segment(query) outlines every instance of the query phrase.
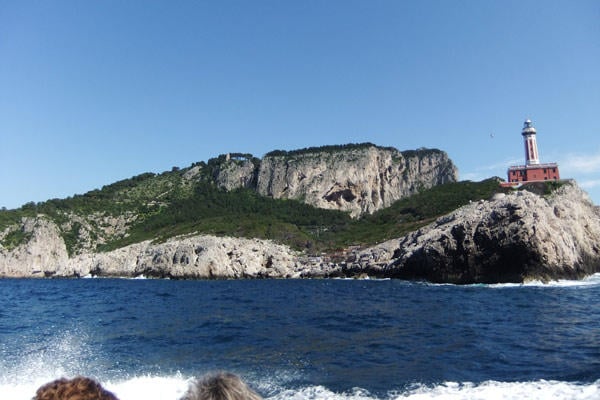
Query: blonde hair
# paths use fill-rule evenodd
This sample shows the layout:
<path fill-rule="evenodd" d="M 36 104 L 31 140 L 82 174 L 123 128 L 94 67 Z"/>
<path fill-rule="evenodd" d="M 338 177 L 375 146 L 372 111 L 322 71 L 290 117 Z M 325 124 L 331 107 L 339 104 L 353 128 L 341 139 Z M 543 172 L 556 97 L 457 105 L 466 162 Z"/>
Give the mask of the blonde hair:
<path fill-rule="evenodd" d="M 36 391 L 36 395 L 33 400 L 119 400 L 114 394 L 104 389 L 99 383 L 92 379 L 84 377 L 78 377 L 71 379 L 61 378 L 43 385 Z"/>
<path fill-rule="evenodd" d="M 207 375 L 191 384 L 186 394 L 180 400 L 263 400 L 260 396 L 246 385 L 237 375 L 227 372 L 218 372 L 218 373 Z"/>

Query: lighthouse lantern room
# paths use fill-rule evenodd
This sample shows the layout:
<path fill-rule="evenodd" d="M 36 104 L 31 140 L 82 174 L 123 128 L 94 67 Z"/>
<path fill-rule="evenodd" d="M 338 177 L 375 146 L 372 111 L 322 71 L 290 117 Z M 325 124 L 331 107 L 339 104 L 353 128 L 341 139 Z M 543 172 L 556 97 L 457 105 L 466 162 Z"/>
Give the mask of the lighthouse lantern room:
<path fill-rule="evenodd" d="M 515 184 L 538 181 L 555 180 L 560 180 L 559 170 L 557 163 L 540 163 L 536 140 L 537 132 L 533 125 L 531 120 L 527 119 L 524 123 L 522 133 L 525 149 L 525 165 L 515 166 L 508 167 L 508 182 Z"/>

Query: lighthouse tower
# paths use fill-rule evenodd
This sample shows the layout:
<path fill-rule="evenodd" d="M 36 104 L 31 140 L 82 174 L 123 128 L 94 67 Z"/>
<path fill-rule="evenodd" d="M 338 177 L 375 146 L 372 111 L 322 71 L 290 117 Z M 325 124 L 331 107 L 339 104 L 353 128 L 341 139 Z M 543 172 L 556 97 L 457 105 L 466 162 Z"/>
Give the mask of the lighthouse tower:
<path fill-rule="evenodd" d="M 524 123 L 522 134 L 524 140 L 526 165 L 536 165 L 540 163 L 539 158 L 536 139 L 536 129 L 532 125 L 532 120 L 527 119 Z"/>
<path fill-rule="evenodd" d="M 528 119 L 525 122 L 522 131 L 522 135 L 525 147 L 525 165 L 513 166 L 509 167 L 508 172 L 508 186 L 512 186 L 519 185 L 526 182 L 530 182 L 552 180 L 560 180 L 560 175 L 557 163 L 540 163 L 537 146 L 536 138 L 537 134 L 536 129 L 532 126 L 532 121 Z"/>

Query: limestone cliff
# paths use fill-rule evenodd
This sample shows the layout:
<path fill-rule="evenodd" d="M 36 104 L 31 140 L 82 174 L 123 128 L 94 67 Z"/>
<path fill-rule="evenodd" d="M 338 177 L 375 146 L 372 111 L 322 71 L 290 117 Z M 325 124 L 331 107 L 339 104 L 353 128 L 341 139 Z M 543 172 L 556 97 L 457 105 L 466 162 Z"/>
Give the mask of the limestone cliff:
<path fill-rule="evenodd" d="M 51 275 L 65 267 L 68 261 L 68 255 L 65 243 L 56 224 L 42 215 L 37 218 L 24 218 L 19 225 L 11 227 L 1 234 L 0 238 L 5 238 L 9 235 L 18 234 L 21 238 L 12 249 L 0 246 L 0 276 L 17 277 L 46 277 L 46 271 L 51 271 Z"/>
<path fill-rule="evenodd" d="M 347 261 L 338 263 L 325 262 L 321 257 L 309 257 L 284 246 L 265 240 L 193 235 L 173 238 L 163 243 L 142 242 L 104 253 L 85 252 L 69 256 L 57 225 L 46 217 L 24 218 L 21 223 L 0 233 L 0 277 L 14 277 L 143 276 L 200 279 L 231 278 L 285 278 L 351 276 L 369 276 L 428 280 L 433 282 L 472 283 L 519 282 L 535 279 L 543 280 L 579 278 L 600 271 L 600 211 L 575 183 L 571 181 L 548 197 L 521 190 L 507 195 L 498 194 L 492 199 L 467 205 L 404 237 L 388 241 L 353 255 Z"/>
<path fill-rule="evenodd" d="M 218 237 L 207 235 L 194 235 L 187 237 L 174 238 L 164 243 L 156 244 L 146 241 L 104 253 L 84 252 L 69 258 L 64 241 L 60 235 L 58 226 L 43 216 L 35 218 L 25 218 L 17 228 L 28 234 L 24 241 L 11 250 L 0 246 L 0 277 L 77 277 L 90 276 L 113 277 L 139 277 L 137 276 L 201 279 L 234 278 L 265 278 L 269 277 L 284 278 L 300 277 L 306 268 L 297 262 L 298 254 L 286 246 L 276 244 L 266 240 Z"/>
<path fill-rule="evenodd" d="M 228 191 L 239 188 L 255 188 L 256 184 L 256 165 L 250 160 L 233 160 L 229 159 L 224 163 L 222 163 L 220 167 L 216 172 L 214 179 L 217 186 Z"/>
<path fill-rule="evenodd" d="M 393 148 L 384 148 L 369 144 L 362 145 L 330 146 L 333 150 L 314 148 L 302 151 L 282 152 L 277 151 L 267 154 L 257 165 L 249 159 L 231 159 L 226 156 L 214 173 L 215 182 L 220 187 L 230 191 L 241 187 L 255 189 L 260 195 L 278 198 L 299 200 L 315 207 L 345 211 L 355 218 L 387 207 L 395 201 L 436 185 L 457 181 L 458 171 L 445 152 L 437 150 L 427 149 L 401 152 Z"/>
<path fill-rule="evenodd" d="M 457 170 L 445 152 L 437 150 L 422 150 L 402 153 L 392 148 L 382 148 L 375 145 L 332 152 L 318 151 L 265 156 L 260 165 L 257 180 L 257 190 L 259 194 L 275 198 L 296 199 L 316 207 L 350 212 L 352 218 L 367 213 L 371 213 L 389 206 L 394 202 L 424 189 L 437 185 L 457 181 Z"/>
<path fill-rule="evenodd" d="M 466 206 L 407 236 L 389 241 L 367 250 L 358 255 L 355 261 L 344 266 L 346 273 L 366 273 L 374 275 L 407 279 L 422 279 L 434 282 L 468 283 L 519 282 L 533 280 L 576 279 L 600 271 L 600 213 L 586 194 L 572 181 L 549 196 L 543 196 L 526 191 L 519 191 L 506 195 L 497 195 L 489 201 L 483 201 Z"/>

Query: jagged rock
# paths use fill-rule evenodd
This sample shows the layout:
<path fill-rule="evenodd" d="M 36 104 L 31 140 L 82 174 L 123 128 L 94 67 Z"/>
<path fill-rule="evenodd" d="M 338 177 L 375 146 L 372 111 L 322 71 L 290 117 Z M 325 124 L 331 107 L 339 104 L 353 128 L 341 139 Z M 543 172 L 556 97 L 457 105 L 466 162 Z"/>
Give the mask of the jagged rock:
<path fill-rule="evenodd" d="M 302 266 L 297 262 L 298 254 L 288 247 L 265 240 L 221 237 L 206 235 L 198 235 L 182 238 L 174 238 L 164 243 L 154 244 L 149 241 L 138 243 L 105 253 L 82 253 L 69 258 L 65 245 L 54 222 L 41 217 L 23 219 L 21 228 L 30 233 L 32 238 L 11 251 L 0 247 L 0 277 L 80 277 L 84 276 L 127 277 L 147 276 L 149 277 L 193 279 L 266 278 L 299 278 L 303 270 Z"/>
<path fill-rule="evenodd" d="M 259 194 L 276 198 L 295 199 L 320 208 L 348 211 L 353 218 L 366 213 L 372 213 L 388 206 L 400 199 L 432 186 L 457 180 L 457 170 L 445 152 L 437 150 L 423 150 L 402 153 L 392 148 L 382 148 L 373 146 L 328 152 L 316 150 L 312 152 L 299 154 L 266 156 L 262 159 L 257 179 L 257 190 Z"/>
<path fill-rule="evenodd" d="M 389 241 L 355 254 L 345 262 L 337 264 L 324 261 L 321 257 L 308 257 L 292 250 L 288 247 L 264 240 L 220 237 L 202 235 L 174 238 L 164 243 L 156 244 L 146 241 L 104 253 L 84 253 L 69 257 L 58 227 L 46 217 L 26 218 L 0 235 L 1 240 L 16 229 L 23 231 L 23 242 L 12 249 L 0 247 L 0 277 L 55 277 L 108 276 L 131 277 L 142 276 L 185 279 L 345 277 L 371 276 L 429 280 L 433 282 L 470 283 L 520 282 L 533 279 L 545 280 L 582 277 L 600 271 L 600 211 L 592 203 L 587 195 L 572 181 L 548 197 L 522 191 L 471 204 L 440 218 L 433 223 L 401 238 Z"/>
<path fill-rule="evenodd" d="M 188 180 L 192 180 L 196 178 L 200 173 L 202 169 L 200 166 L 196 165 L 189 169 L 182 175 L 183 179 Z"/>
<path fill-rule="evenodd" d="M 228 160 L 222 164 L 217 172 L 215 179 L 217 186 L 230 191 L 239 188 L 254 188 L 256 181 L 256 167 L 251 160 Z"/>
<path fill-rule="evenodd" d="M 267 155 L 261 160 L 246 158 L 232 158 L 228 155 L 221 155 L 213 178 L 218 187 L 228 190 L 243 188 L 255 189 L 259 194 L 276 198 L 295 199 L 320 208 L 348 211 L 353 218 L 366 213 L 371 213 L 389 206 L 395 201 L 436 185 L 457 181 L 457 170 L 445 152 L 438 150 L 422 149 L 415 151 L 401 152 L 393 148 L 384 148 L 369 144 L 346 147 L 341 147 L 331 151 L 320 148 L 308 149 L 304 151 L 287 153 L 283 155 Z"/>
<path fill-rule="evenodd" d="M 14 226 L 10 231 L 15 230 L 22 231 L 26 239 L 13 249 L 9 250 L 0 245 L 0 277 L 43 277 L 52 276 L 66 267 L 68 256 L 67 250 L 63 239 L 56 224 L 41 214 L 38 218 L 23 218 L 18 226 Z M 11 232 L 6 231 L 1 237 L 4 237 Z"/>
<path fill-rule="evenodd" d="M 353 272 L 364 271 L 372 275 L 409 279 L 421 279 L 434 282 L 471 283 L 520 282 L 531 280 L 576 279 L 600 271 L 600 213 L 586 194 L 573 182 L 562 187 L 549 197 L 541 196 L 525 191 L 520 191 L 504 196 L 497 196 L 490 200 L 469 205 L 441 218 L 432 224 L 402 238 L 389 241 L 364 251 L 358 257 L 369 260 L 364 264 L 353 263 Z"/>

